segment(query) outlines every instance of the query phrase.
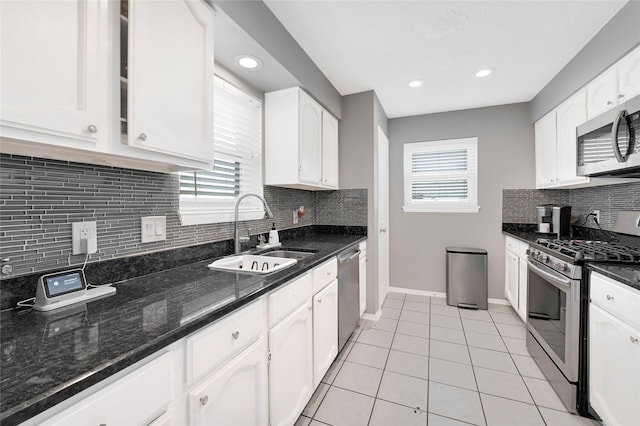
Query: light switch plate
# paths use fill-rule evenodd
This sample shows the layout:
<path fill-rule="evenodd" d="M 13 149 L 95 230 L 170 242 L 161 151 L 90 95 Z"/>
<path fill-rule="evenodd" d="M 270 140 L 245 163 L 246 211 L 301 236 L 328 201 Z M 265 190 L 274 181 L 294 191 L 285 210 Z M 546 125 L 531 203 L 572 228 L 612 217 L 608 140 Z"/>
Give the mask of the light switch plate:
<path fill-rule="evenodd" d="M 141 242 L 144 243 L 160 241 L 166 240 L 166 216 L 149 216 L 147 217 L 141 217 Z"/>

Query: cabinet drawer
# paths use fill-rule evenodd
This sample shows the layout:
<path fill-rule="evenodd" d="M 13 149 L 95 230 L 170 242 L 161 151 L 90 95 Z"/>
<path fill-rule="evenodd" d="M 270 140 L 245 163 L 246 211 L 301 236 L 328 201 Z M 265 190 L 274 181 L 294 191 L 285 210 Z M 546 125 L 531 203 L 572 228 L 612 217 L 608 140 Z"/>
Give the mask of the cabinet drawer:
<path fill-rule="evenodd" d="M 281 320 L 294 311 L 300 306 L 309 301 L 312 295 L 312 277 L 309 272 L 301 277 L 284 286 L 284 287 L 269 295 L 268 303 L 269 311 L 269 328 L 275 325 Z"/>
<path fill-rule="evenodd" d="M 327 285 L 337 278 L 337 260 L 338 259 L 334 258 L 329 261 L 319 266 L 313 270 L 313 294 L 314 294 L 323 289 Z"/>
<path fill-rule="evenodd" d="M 172 399 L 172 359 L 170 353 L 166 353 L 115 382 L 42 424 L 47 425 L 97 425 L 101 424 L 112 425 L 127 425 L 146 424 L 163 412 Z"/>
<path fill-rule="evenodd" d="M 264 301 L 261 299 L 211 325 L 187 339 L 187 380 L 189 384 L 203 376 L 202 375 L 219 367 L 226 361 L 241 351 L 259 338 L 264 328 Z"/>
<path fill-rule="evenodd" d="M 590 295 L 591 303 L 596 304 L 604 310 L 636 329 L 640 329 L 640 298 L 640 292 L 634 289 L 602 275 L 592 272 L 590 279 Z"/>

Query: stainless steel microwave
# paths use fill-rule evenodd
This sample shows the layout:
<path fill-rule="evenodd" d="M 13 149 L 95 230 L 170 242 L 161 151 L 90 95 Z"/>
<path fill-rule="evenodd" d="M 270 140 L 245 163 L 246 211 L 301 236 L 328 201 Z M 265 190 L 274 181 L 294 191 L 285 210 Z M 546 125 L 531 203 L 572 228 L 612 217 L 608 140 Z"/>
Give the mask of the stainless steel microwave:
<path fill-rule="evenodd" d="M 608 176 L 640 178 L 640 94 L 617 107 L 589 120 L 583 124 L 577 127 L 577 175 L 584 176 Z"/>

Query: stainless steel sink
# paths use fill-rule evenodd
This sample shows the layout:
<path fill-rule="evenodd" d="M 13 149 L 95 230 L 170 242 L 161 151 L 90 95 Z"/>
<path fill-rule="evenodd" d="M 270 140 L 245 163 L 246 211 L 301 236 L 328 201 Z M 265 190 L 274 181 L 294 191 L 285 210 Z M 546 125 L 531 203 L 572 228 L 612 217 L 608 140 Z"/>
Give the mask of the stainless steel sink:
<path fill-rule="evenodd" d="M 276 250 L 260 254 L 263 256 L 274 257 L 286 258 L 290 258 L 300 260 L 304 259 L 308 257 L 312 256 L 318 252 L 316 251 L 312 251 L 292 250 L 283 249 L 279 250 Z"/>
<path fill-rule="evenodd" d="M 248 274 L 260 274 L 264 275 L 276 272 L 292 266 L 296 264 L 298 260 L 295 258 L 289 258 L 281 256 L 263 255 L 246 255 L 236 255 L 223 258 L 215 261 L 207 266 L 213 270 L 218 270 Z"/>

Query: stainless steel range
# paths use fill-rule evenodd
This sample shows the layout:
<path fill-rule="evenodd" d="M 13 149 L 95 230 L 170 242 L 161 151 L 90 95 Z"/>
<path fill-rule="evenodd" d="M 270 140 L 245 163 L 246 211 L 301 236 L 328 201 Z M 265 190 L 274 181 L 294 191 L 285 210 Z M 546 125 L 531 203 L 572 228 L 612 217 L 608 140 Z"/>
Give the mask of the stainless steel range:
<path fill-rule="evenodd" d="M 528 262 L 527 349 L 566 407 L 570 412 L 588 415 L 586 363 L 586 318 L 588 299 L 588 291 L 583 274 L 583 267 L 586 262 L 640 264 L 640 247 L 636 247 L 598 241 L 564 240 L 539 239 L 527 252 Z"/>

